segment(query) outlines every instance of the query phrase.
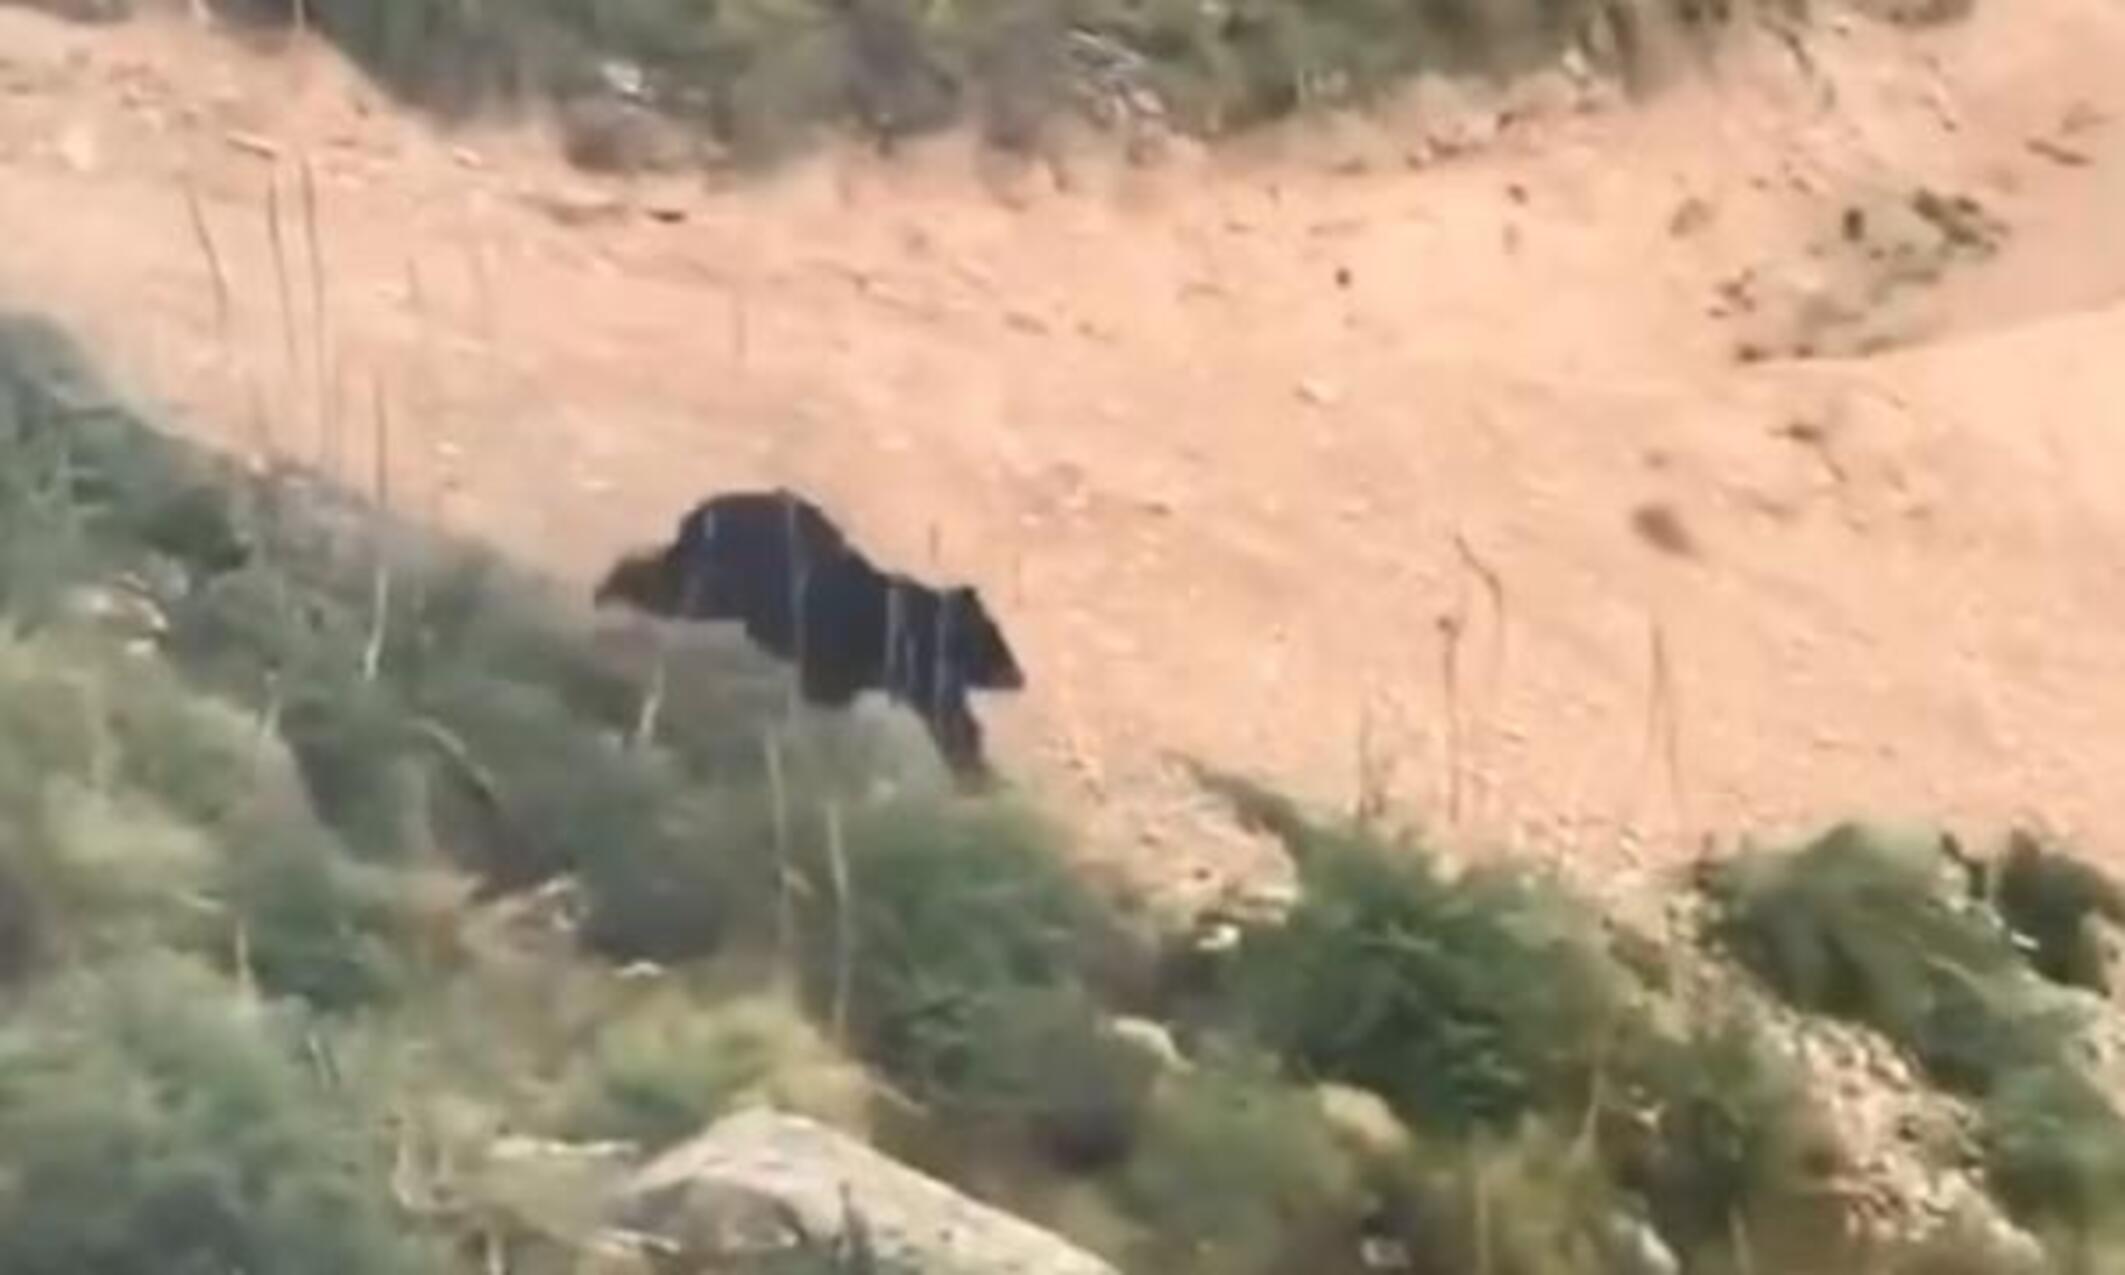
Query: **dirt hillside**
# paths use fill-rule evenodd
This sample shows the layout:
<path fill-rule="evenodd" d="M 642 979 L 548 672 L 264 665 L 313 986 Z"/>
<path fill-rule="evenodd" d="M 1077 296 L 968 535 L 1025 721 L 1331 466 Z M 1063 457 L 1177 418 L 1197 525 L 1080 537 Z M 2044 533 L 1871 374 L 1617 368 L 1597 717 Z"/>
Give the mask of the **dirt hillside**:
<path fill-rule="evenodd" d="M 1002 177 L 945 141 L 893 165 L 837 154 L 750 188 L 602 181 L 569 172 L 534 128 L 444 134 L 394 107 L 325 49 L 252 50 L 173 18 L 91 29 L 0 8 L 0 298 L 76 322 L 132 381 L 232 447 L 282 450 L 367 476 L 379 401 L 388 415 L 393 498 L 579 579 L 719 487 L 776 480 L 814 492 L 883 557 L 992 592 L 1033 679 L 1026 696 L 986 706 L 1006 766 L 1093 822 L 1095 849 L 1174 885 L 1256 866 L 1200 830 L 1163 758 L 1173 749 L 1275 776 L 1307 796 L 1346 802 L 1368 781 L 1422 818 L 1553 853 L 1607 881 L 1692 851 L 1705 834 L 1853 813 L 1943 815 L 1978 828 L 2033 814 L 2125 861 L 2125 638 L 2125 12 L 2109 0 L 2014 0 L 1917 32 L 1838 15 L 1796 47 L 1764 35 L 1628 107 L 1558 76 L 1503 104 L 1426 91 L 1378 121 L 1298 127 L 1224 152 Z"/>

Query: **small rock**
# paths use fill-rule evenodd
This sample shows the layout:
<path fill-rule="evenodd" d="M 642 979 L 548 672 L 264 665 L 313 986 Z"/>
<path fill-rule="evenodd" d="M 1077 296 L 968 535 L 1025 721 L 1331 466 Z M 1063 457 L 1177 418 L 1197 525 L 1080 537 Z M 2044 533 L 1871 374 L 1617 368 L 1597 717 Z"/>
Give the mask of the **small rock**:
<path fill-rule="evenodd" d="M 1684 238 L 1693 236 L 1709 226 L 1714 216 L 1713 206 L 1706 200 L 1695 195 L 1683 199 L 1669 219 L 1668 230 L 1671 237 Z"/>
<path fill-rule="evenodd" d="M 1678 1259 L 1656 1230 L 1639 1219 L 1621 1214 L 1609 1214 L 1603 1238 L 1617 1269 L 1630 1275 L 1680 1275 L 1682 1268 Z"/>
<path fill-rule="evenodd" d="M 1495 139 L 1500 129 L 1500 114 L 1495 108 L 1479 102 L 1463 83 L 1437 74 L 1418 76 L 1410 91 L 1422 130 L 1425 159 L 1450 156 L 1479 149 Z"/>
<path fill-rule="evenodd" d="M 1140 1050 L 1167 1071 L 1184 1072 L 1191 1069 L 1191 1065 L 1174 1040 L 1170 1030 L 1164 1025 L 1148 1019 L 1124 1016 L 1113 1019 L 1108 1027 L 1114 1037 Z"/>
<path fill-rule="evenodd" d="M 99 166 L 100 148 L 93 128 L 85 123 L 77 123 L 66 130 L 58 141 L 57 152 L 61 161 L 69 171 L 85 175 L 94 173 Z"/>
<path fill-rule="evenodd" d="M 234 149 L 262 158 L 275 159 L 281 154 L 281 148 L 271 140 L 252 133 L 237 131 L 231 131 L 224 134 L 224 142 Z"/>
<path fill-rule="evenodd" d="M 620 215 L 623 206 L 619 198 L 612 194 L 587 187 L 560 187 L 531 195 L 531 203 L 558 224 L 566 226 L 582 226 L 614 219 Z"/>
<path fill-rule="evenodd" d="M 1678 557 L 1696 557 L 1699 552 L 1698 542 L 1674 507 L 1650 501 L 1633 510 L 1631 521 L 1633 528 L 1642 539 L 1659 550 Z"/>
<path fill-rule="evenodd" d="M 1314 1087 L 1315 1101 L 1327 1123 L 1367 1153 L 1390 1158 L 1406 1153 L 1412 1143 L 1409 1131 L 1385 1100 L 1370 1091 L 1339 1084 L 1325 1083 Z"/>
<path fill-rule="evenodd" d="M 1339 400 L 1339 393 L 1333 385 L 1317 378 L 1309 378 L 1300 382 L 1296 391 L 1303 402 L 1319 407 L 1334 407 Z"/>
<path fill-rule="evenodd" d="M 2086 152 L 2050 138 L 2039 137 L 2028 140 L 2027 147 L 2032 153 L 2065 167 L 2081 168 L 2089 166 L 2093 161 Z"/>
<path fill-rule="evenodd" d="M 666 224 L 676 224 L 686 221 L 690 214 L 689 208 L 675 197 L 653 199 L 643 205 L 643 211 L 650 219 Z"/>
<path fill-rule="evenodd" d="M 2058 131 L 2065 136 L 2077 136 L 2094 130 L 2106 124 L 2109 117 L 2102 109 L 2084 100 L 2076 100 L 2064 113 L 2060 121 Z"/>

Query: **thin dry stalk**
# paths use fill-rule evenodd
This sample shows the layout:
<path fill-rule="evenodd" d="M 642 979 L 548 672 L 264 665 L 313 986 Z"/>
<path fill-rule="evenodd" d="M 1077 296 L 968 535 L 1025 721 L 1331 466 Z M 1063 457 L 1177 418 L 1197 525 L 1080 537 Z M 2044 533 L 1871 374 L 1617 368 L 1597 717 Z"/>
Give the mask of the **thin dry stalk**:
<path fill-rule="evenodd" d="M 1574 1143 L 1574 1156 L 1583 1162 L 1591 1161 L 1596 1150 L 1600 1116 L 1607 1100 L 1609 1050 L 1615 1034 L 1611 1031 L 1605 1031 L 1599 1041 L 1590 1080 L 1587 1104 Z"/>
<path fill-rule="evenodd" d="M 1374 703 L 1369 696 L 1361 703 L 1357 742 L 1357 785 L 1355 819 L 1360 826 L 1368 826 L 1385 817 L 1388 808 L 1394 762 L 1392 754 L 1382 750 L 1376 736 Z"/>
<path fill-rule="evenodd" d="M 258 996 L 247 922 L 240 917 L 235 921 L 232 946 L 232 957 L 239 996 L 246 1004 L 255 1004 Z"/>
<path fill-rule="evenodd" d="M 427 285 L 421 284 L 421 264 L 406 256 L 406 306 L 412 310 L 412 325 L 419 349 L 414 387 L 419 391 L 419 401 L 414 406 L 423 419 L 436 419 L 436 360 L 434 356 L 434 334 L 429 333 L 429 313 L 427 309 Z"/>
<path fill-rule="evenodd" d="M 497 345 L 498 329 L 491 275 L 484 246 L 468 234 L 465 245 L 484 338 L 491 352 Z"/>
<path fill-rule="evenodd" d="M 481 360 L 486 402 L 486 413 L 490 417 L 500 411 L 505 395 L 502 364 L 499 355 L 499 333 L 492 279 L 485 246 L 468 230 L 465 242 L 465 250 L 469 262 L 472 288 L 483 342 L 483 356 Z"/>
<path fill-rule="evenodd" d="M 1652 641 L 1652 658 L 1663 691 L 1662 699 L 1665 710 L 1663 745 L 1670 789 L 1670 796 L 1680 836 L 1686 838 L 1692 824 L 1687 802 L 1682 760 L 1681 713 L 1664 627 L 1655 624 Z"/>
<path fill-rule="evenodd" d="M 281 217 L 278 178 L 276 172 L 268 175 L 266 218 L 275 271 L 288 380 L 291 387 L 300 371 L 293 300 Z"/>
<path fill-rule="evenodd" d="M 1739 1275 L 1756 1275 L 1757 1268 L 1752 1235 L 1742 1208 L 1738 1205 L 1729 1210 L 1729 1222 L 1730 1241 L 1734 1252 L 1735 1267 Z"/>
<path fill-rule="evenodd" d="M 322 472 L 343 479 L 345 459 L 341 418 L 348 394 L 347 375 L 344 363 L 335 363 L 332 368 L 329 395 L 330 407 L 325 416 L 319 439 L 318 469 Z"/>
<path fill-rule="evenodd" d="M 1490 604 L 1492 628 L 1491 657 L 1486 693 L 1494 703 L 1504 679 L 1507 657 L 1509 628 L 1505 588 L 1500 574 L 1477 553 L 1465 535 L 1457 529 L 1452 537 L 1455 553 L 1463 567 L 1479 581 Z M 1465 624 L 1471 612 L 1465 591 L 1461 595 L 1459 611 Z M 1471 819 L 1480 819 L 1485 812 L 1480 809 L 1471 812 Z"/>
<path fill-rule="evenodd" d="M 277 673 L 270 671 L 265 674 L 266 696 L 264 705 L 260 713 L 254 738 L 252 763 L 254 778 L 262 774 L 270 753 L 271 742 L 277 738 L 283 703 L 283 693 Z"/>
<path fill-rule="evenodd" d="M 316 384 L 319 449 L 321 454 L 335 404 L 326 330 L 327 315 L 326 270 L 322 252 L 314 170 L 306 154 L 300 164 L 302 212 L 308 262 L 313 326 L 313 353 Z"/>
<path fill-rule="evenodd" d="M 788 796 L 780 741 L 771 728 L 763 732 L 762 739 L 771 799 L 771 821 L 776 877 L 776 944 L 779 977 L 794 982 L 797 968 L 795 909 L 796 880 L 791 860 Z"/>
<path fill-rule="evenodd" d="M 1493 1268 L 1489 1173 L 1487 1165 L 1479 1164 L 1474 1171 L 1474 1190 L 1473 1211 L 1474 1215 L 1476 1275 L 1490 1275 Z"/>
<path fill-rule="evenodd" d="M 341 1078 L 335 1058 L 327 1041 L 314 1030 L 304 1032 L 304 1050 L 320 1088 L 328 1090 L 341 1088 Z"/>
<path fill-rule="evenodd" d="M 1673 678 L 1664 627 L 1656 616 L 1648 624 L 1648 676 L 1645 731 L 1635 788 L 1642 799 L 1647 778 L 1656 762 L 1665 770 L 1672 812 L 1676 820 L 1678 837 L 1686 838 L 1690 822 L 1686 805 L 1681 758 L 1681 741 Z"/>
<path fill-rule="evenodd" d="M 1463 620 L 1459 614 L 1446 614 L 1439 618 L 1437 625 L 1441 638 L 1441 672 L 1445 711 L 1445 729 L 1446 803 L 1449 826 L 1459 829 L 1461 823 L 1463 763 L 1462 748 L 1462 730 L 1459 697 L 1459 645 L 1463 630 Z"/>
<path fill-rule="evenodd" d="M 256 454 L 252 459 L 255 473 L 262 473 L 273 454 L 273 432 L 270 415 L 266 405 L 266 394 L 255 366 L 247 359 L 245 383 L 253 446 Z"/>
<path fill-rule="evenodd" d="M 630 746 L 638 751 L 654 740 L 665 692 L 668 659 L 667 642 L 660 629 L 657 636 L 649 683 L 639 707 Z"/>
<path fill-rule="evenodd" d="M 432 404 L 437 382 L 434 371 L 433 348 L 430 315 L 423 279 L 415 259 L 408 257 L 406 264 L 409 304 L 413 312 L 419 347 L 419 381 L 422 394 L 429 397 L 423 401 Z"/>
<path fill-rule="evenodd" d="M 212 286 L 215 305 L 217 334 L 226 349 L 230 341 L 233 309 L 229 282 L 219 253 L 212 236 L 191 175 L 188 169 L 181 179 L 192 233 L 206 265 Z"/>
<path fill-rule="evenodd" d="M 95 678 L 84 676 L 77 683 L 78 699 L 84 735 L 88 746 L 88 769 L 92 788 L 99 792 L 109 792 L 115 777 L 117 745 L 111 730 L 101 685 Z"/>
<path fill-rule="evenodd" d="M 371 627 L 363 653 L 362 674 L 365 681 L 374 682 L 379 672 L 390 610 L 392 575 L 387 551 L 380 533 L 376 543 L 373 573 Z M 374 457 L 373 490 L 379 521 L 388 516 L 390 508 L 389 472 L 389 406 L 380 380 L 374 390 Z"/>
<path fill-rule="evenodd" d="M 847 1019 L 855 951 L 855 911 L 856 907 L 838 803 L 829 800 L 825 806 L 827 849 L 835 898 L 836 936 L 834 977 L 830 1020 L 833 1039 L 837 1046 L 846 1047 L 848 1038 Z"/>

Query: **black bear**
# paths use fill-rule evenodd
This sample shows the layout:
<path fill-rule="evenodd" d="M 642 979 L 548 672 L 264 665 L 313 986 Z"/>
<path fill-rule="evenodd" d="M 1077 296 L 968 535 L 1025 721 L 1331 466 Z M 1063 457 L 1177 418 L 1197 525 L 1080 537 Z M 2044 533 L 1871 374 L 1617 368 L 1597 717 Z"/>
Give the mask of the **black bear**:
<path fill-rule="evenodd" d="M 845 707 L 863 690 L 878 690 L 920 715 L 946 764 L 963 780 L 983 780 L 988 772 L 980 727 L 966 699 L 971 690 L 1016 691 L 1025 686 L 1025 676 L 994 618 L 973 587 L 938 588 L 875 567 L 813 503 L 780 488 L 722 494 L 697 506 L 682 518 L 673 541 L 661 549 L 624 555 L 593 591 L 596 606 L 622 604 L 669 619 L 739 621 L 755 646 L 797 667 L 800 692 L 811 705 Z"/>

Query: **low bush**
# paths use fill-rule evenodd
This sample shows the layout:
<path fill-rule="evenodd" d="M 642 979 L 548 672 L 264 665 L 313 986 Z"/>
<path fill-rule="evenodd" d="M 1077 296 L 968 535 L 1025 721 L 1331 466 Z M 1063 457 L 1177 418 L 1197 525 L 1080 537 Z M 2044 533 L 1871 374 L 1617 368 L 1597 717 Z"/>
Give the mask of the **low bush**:
<path fill-rule="evenodd" d="M 1756 852 L 1729 863 L 1708 884 L 1718 912 L 1713 932 L 1773 989 L 1800 1007 L 1865 1023 L 1909 1053 L 1934 1080 L 1977 1101 L 1988 1172 L 1997 1194 L 2019 1219 L 2046 1232 L 2057 1254 L 2085 1249 L 2118 1224 L 2119 1166 L 2125 1163 L 2125 1117 L 2079 1067 L 2076 1035 L 2083 1015 L 2034 976 L 1996 915 L 1946 886 L 1933 843 L 1895 839 L 1859 824 L 1844 824 L 1793 850 Z"/>
<path fill-rule="evenodd" d="M 2125 888 L 2097 866 L 2020 830 L 2010 835 L 1990 893 L 2002 920 L 2031 946 L 2030 961 L 2042 976 L 2058 983 L 2100 993 L 2109 992 L 2114 974 L 2096 926 L 2125 926 Z"/>
<path fill-rule="evenodd" d="M 206 970 L 176 957 L 84 967 L 57 979 L 0 1020 L 0 1268 L 21 1275 L 77 1275 L 85 1271 L 197 1273 L 299 1269 L 334 1275 L 414 1275 L 443 1269 L 397 1219 L 360 1119 L 321 1093 L 295 1059 L 290 1021 L 232 995 Z"/>
<path fill-rule="evenodd" d="M 1742 1268 L 1837 1270 L 1863 1264 L 1867 1254 L 1849 1235 L 1849 1203 L 1837 1186 L 1852 1166 L 1847 1149 L 1809 1088 L 1796 1062 L 1738 1012 L 1727 1011 L 1650 1053 L 1637 1080 L 1639 1096 L 1627 1111 L 1614 1112 L 1603 1121 L 1601 1146 L 1619 1181 L 1641 1202 L 1659 1234 L 1681 1254 L 1721 1254 Z"/>
<path fill-rule="evenodd" d="M 762 1100 L 836 1121 L 861 1118 L 862 1091 L 846 1065 L 809 1022 L 776 998 L 759 996 L 708 1005 L 678 988 L 657 992 L 604 1021 L 564 1082 L 564 1110 L 559 1131 L 571 1140 L 625 1140 L 652 1152 L 697 1134 L 740 1101 Z"/>
<path fill-rule="evenodd" d="M 1556 887 L 1510 866 L 1487 865 L 1449 876 L 1423 847 L 1409 840 L 1387 841 L 1365 827 L 1323 824 L 1267 794 L 1229 780 L 1217 780 L 1245 818 L 1279 836 L 1294 856 L 1300 882 L 1297 903 L 1276 922 L 1248 927 L 1225 978 L 1224 994 L 1238 1025 L 1301 1074 L 1355 1085 L 1380 1094 L 1414 1127 L 1454 1135 L 1509 1126 L 1525 1116 L 1586 1110 L 1602 1060 L 1618 1057 L 1618 1039 L 1643 1030 L 1629 975 L 1610 956 L 1595 918 Z"/>
<path fill-rule="evenodd" d="M 1746 854 L 1721 867 L 1709 885 L 1717 909 L 1714 936 L 1781 995 L 1802 1008 L 1867 1024 L 1885 1033 L 1945 1085 L 1981 1094 L 2008 1071 L 2053 1057 L 2073 1023 L 2039 991 L 2004 928 L 1982 909 L 1950 892 L 1937 848 L 1926 839 L 1901 839 L 1849 822 L 1790 852 Z"/>
<path fill-rule="evenodd" d="M 918 798 L 852 808 L 841 845 L 849 891 L 846 921 L 831 887 L 836 875 L 830 860 L 806 857 L 808 889 L 799 906 L 809 998 L 825 1019 L 845 1018 L 856 1049 L 910 1096 L 963 1122 L 1016 1131 L 1060 1164 L 1086 1170 L 1120 1159 L 1129 1146 L 1150 1078 L 1142 1053 L 1106 1030 L 1096 986 L 1101 968 L 1127 940 L 1117 916 L 1071 872 L 1046 827 L 1004 798 L 940 805 Z M 828 848 L 817 839 L 808 842 L 823 857 Z M 815 821 L 800 831 L 821 835 Z"/>
<path fill-rule="evenodd" d="M 306 996 L 322 1007 L 346 1008 L 383 994 L 397 975 L 398 918 L 393 883 L 343 858 L 292 790 L 271 739 L 260 740 L 257 724 L 186 692 L 161 669 L 90 642 L 53 637 L 0 643 L 0 821 L 9 873 L 34 918 L 42 910 L 67 918 L 63 931 L 46 927 L 43 940 L 82 958 L 152 940 L 242 966 L 270 992 Z"/>
<path fill-rule="evenodd" d="M 306 11 L 317 28 L 395 93 L 456 118 L 498 102 L 636 99 L 709 135 L 740 161 L 784 155 L 824 129 L 855 125 L 886 139 L 929 131 L 975 115 L 989 139 L 1022 146 L 1036 140 L 1054 115 L 1073 110 L 1101 123 L 1148 116 L 1206 135 L 1233 131 L 1316 107 L 1362 104 L 1425 70 L 1510 75 L 1554 59 L 1576 43 L 1616 70 L 1635 71 L 1650 26 L 1667 23 L 1709 35 L 1732 20 L 1733 6 L 1674 0 L 1619 5 L 1598 0 L 1438 0 L 1400 5 L 1364 0 L 1306 4 L 1259 0 L 1209 7 L 1173 0 L 1011 0 L 966 6 L 921 6 L 896 0 L 626 0 L 530 0 L 506 6 L 467 5 L 456 0 L 308 0 Z M 220 0 L 223 11 L 285 24 L 298 9 L 290 0 Z M 1773 5 L 1804 17 L 1805 5 Z"/>
<path fill-rule="evenodd" d="M 1654 994 L 1619 956 L 1594 914 L 1551 881 L 1495 863 L 1449 873 L 1420 843 L 1355 824 L 1325 823 L 1245 780 L 1205 775 L 1246 821 L 1278 837 L 1293 853 L 1301 890 L 1285 916 L 1245 926 L 1239 946 L 1214 981 L 1213 1033 L 1259 1042 L 1295 1077 L 1344 1082 L 1383 1096 L 1422 1141 L 1454 1150 L 1411 1168 L 1388 1199 L 1400 1199 L 1408 1247 L 1471 1256 L 1465 1185 L 1439 1168 L 1470 1156 L 1518 1184 L 1513 1216 L 1556 1222 L 1515 1228 L 1524 1252 L 1497 1269 L 1598 1270 L 1619 1218 L 1643 1211 L 1671 1245 L 1688 1254 L 1726 1253 L 1754 1221 L 1777 1234 L 1840 1233 L 1843 1204 L 1820 1188 L 1842 1167 L 1841 1152 L 1792 1065 L 1761 1035 L 1735 1020 L 1658 1013 Z M 1532 1150 L 1546 1138 L 1571 1149 L 1563 1161 Z"/>
<path fill-rule="evenodd" d="M 2079 1071 L 2062 1064 L 2026 1067 L 2003 1078 L 1981 1105 L 1984 1154 L 1997 1195 L 2020 1220 L 2051 1240 L 2055 1249 L 2070 1252 L 2098 1244 L 2125 1245 L 2125 1124 L 2112 1100 Z"/>
<path fill-rule="evenodd" d="M 1115 1190 L 1128 1213 L 1143 1223 L 1149 1236 L 1130 1269 L 1215 1272 L 1243 1275 L 1305 1269 L 1322 1258 L 1351 1259 L 1371 1202 L 1363 1166 L 1304 1092 L 1281 1082 L 1274 1072 L 1235 1058 L 1163 1088 L 1146 1115 L 1139 1147 L 1119 1173 Z"/>

